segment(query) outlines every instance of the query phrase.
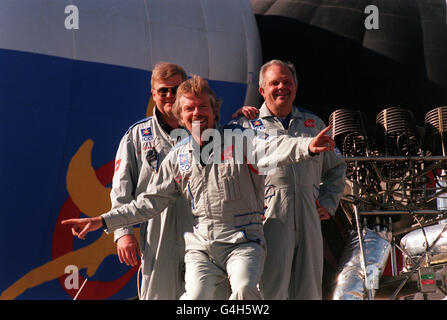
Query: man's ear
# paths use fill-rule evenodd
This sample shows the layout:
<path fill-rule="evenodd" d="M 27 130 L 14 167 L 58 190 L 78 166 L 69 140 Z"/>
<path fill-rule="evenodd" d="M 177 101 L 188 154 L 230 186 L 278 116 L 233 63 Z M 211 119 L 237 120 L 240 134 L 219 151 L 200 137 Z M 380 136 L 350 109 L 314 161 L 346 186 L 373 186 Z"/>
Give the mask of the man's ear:
<path fill-rule="evenodd" d="M 259 88 L 258 90 L 260 94 L 264 97 L 264 88 L 260 87 Z"/>

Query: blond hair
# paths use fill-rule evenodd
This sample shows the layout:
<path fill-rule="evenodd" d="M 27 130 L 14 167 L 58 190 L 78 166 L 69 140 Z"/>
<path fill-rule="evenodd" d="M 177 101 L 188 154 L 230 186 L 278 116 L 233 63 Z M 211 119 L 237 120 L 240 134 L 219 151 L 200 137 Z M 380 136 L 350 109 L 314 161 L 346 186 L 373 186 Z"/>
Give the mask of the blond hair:
<path fill-rule="evenodd" d="M 221 104 L 221 100 L 217 98 L 215 93 L 210 87 L 207 81 L 200 76 L 196 75 L 192 75 L 192 77 L 185 81 L 178 87 L 176 95 L 176 99 L 174 104 L 172 108 L 174 116 L 181 122 L 182 111 L 182 107 L 180 104 L 180 97 L 187 95 L 192 95 L 199 98 L 202 94 L 208 94 L 210 101 L 211 107 L 215 115 L 215 119 L 216 123 L 219 121 L 219 117 Z"/>
<path fill-rule="evenodd" d="M 183 68 L 180 66 L 173 63 L 167 62 L 160 62 L 155 65 L 155 66 L 152 72 L 151 81 L 151 88 L 154 89 L 155 83 L 156 81 L 160 81 L 167 80 L 174 76 L 178 74 L 180 74 L 183 82 L 187 79 L 187 75 Z"/>

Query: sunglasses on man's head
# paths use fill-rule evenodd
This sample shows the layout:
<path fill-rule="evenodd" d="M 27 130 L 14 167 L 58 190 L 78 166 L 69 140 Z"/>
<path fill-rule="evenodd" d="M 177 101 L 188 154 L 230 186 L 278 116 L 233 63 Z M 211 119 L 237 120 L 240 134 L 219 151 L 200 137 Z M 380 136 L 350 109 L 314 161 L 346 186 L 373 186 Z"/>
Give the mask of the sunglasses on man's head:
<path fill-rule="evenodd" d="M 156 90 L 158 94 L 162 97 L 166 97 L 169 91 L 173 95 L 175 95 L 177 90 L 178 86 L 173 86 L 175 87 L 162 87 Z"/>

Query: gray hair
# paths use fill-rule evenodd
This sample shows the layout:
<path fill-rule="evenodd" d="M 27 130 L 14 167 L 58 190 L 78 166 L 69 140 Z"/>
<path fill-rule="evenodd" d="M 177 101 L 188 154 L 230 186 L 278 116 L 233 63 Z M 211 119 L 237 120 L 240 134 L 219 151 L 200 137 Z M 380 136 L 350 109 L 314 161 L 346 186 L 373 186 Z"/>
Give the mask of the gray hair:
<path fill-rule="evenodd" d="M 277 59 L 273 59 L 264 64 L 260 69 L 259 78 L 259 87 L 262 88 L 264 87 L 264 75 L 266 71 L 269 67 L 273 65 L 277 65 L 282 66 L 290 70 L 291 74 L 292 73 L 295 84 L 298 85 L 297 77 L 296 72 L 295 66 L 291 62 L 287 61 L 287 62 Z"/>

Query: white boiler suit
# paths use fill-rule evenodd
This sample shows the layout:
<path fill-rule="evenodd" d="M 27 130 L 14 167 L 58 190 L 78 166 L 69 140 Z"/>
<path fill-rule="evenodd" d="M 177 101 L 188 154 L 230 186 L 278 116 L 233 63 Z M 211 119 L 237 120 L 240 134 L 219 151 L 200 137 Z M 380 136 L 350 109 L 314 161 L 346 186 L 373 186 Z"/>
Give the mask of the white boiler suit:
<path fill-rule="evenodd" d="M 178 299 L 184 292 L 184 258 L 185 248 L 183 234 L 192 230 L 192 221 L 191 210 L 185 197 L 179 197 L 157 217 L 141 224 L 139 238 L 142 261 L 141 299 L 146 300 L 158 299 L 171 300 Z M 112 209 L 116 209 L 136 199 L 139 194 L 146 190 L 147 185 L 152 175 L 156 173 L 157 167 L 176 143 L 162 127 L 157 117 L 156 107 L 154 109 L 153 116 L 142 120 L 131 126 L 121 140 L 115 159 L 115 173 L 113 178 L 111 194 Z M 133 234 L 133 227 L 129 226 L 115 231 L 114 236 L 115 241 L 127 234 Z"/>
<path fill-rule="evenodd" d="M 266 220 L 264 224 L 264 230 L 267 246 L 267 255 L 261 282 L 261 291 L 265 299 L 274 300 L 280 300 L 289 299 L 293 300 L 322 299 L 323 253 L 323 241 L 320 221 L 316 206 L 316 199 L 333 216 L 343 193 L 345 182 L 346 164 L 337 149 L 333 152 L 327 152 L 317 155 L 306 161 L 280 167 L 272 174 L 266 176 L 265 187 Z M 264 103 L 261 107 L 258 119 L 252 120 L 241 117 L 233 121 L 241 126 L 280 136 L 285 134 L 297 137 L 314 137 L 326 126 L 320 118 L 311 112 L 293 106 L 290 118 L 284 127 L 280 119 L 274 117 Z"/>
<path fill-rule="evenodd" d="M 264 203 L 264 176 L 257 173 L 260 168 L 267 168 L 276 159 L 278 165 L 288 164 L 309 158 L 308 145 L 313 138 L 296 138 L 285 135 L 278 137 L 270 137 L 266 134 L 247 139 L 254 153 L 266 148 L 266 155 L 259 158 L 256 164 L 238 163 L 237 156 L 227 151 L 235 146 L 221 144 L 215 137 L 210 157 L 217 159 L 224 159 L 224 163 L 201 164 L 195 154 L 199 147 L 195 141 L 190 137 L 179 144 L 169 153 L 161 164 L 158 173 L 152 176 L 145 193 L 140 194 L 137 200 L 110 211 L 102 216 L 107 226 L 107 233 L 120 227 L 145 221 L 152 218 L 161 212 L 169 205 L 175 202 L 182 193 L 186 196 L 191 205 L 194 221 L 193 232 L 185 233 L 186 255 L 186 299 L 212 299 L 217 283 L 228 276 L 232 292 L 230 299 L 260 299 L 261 296 L 257 286 L 263 269 L 265 253 L 262 219 Z M 230 126 L 222 129 L 241 129 L 241 127 Z M 244 147 L 244 156 L 250 156 L 247 151 Z"/>

